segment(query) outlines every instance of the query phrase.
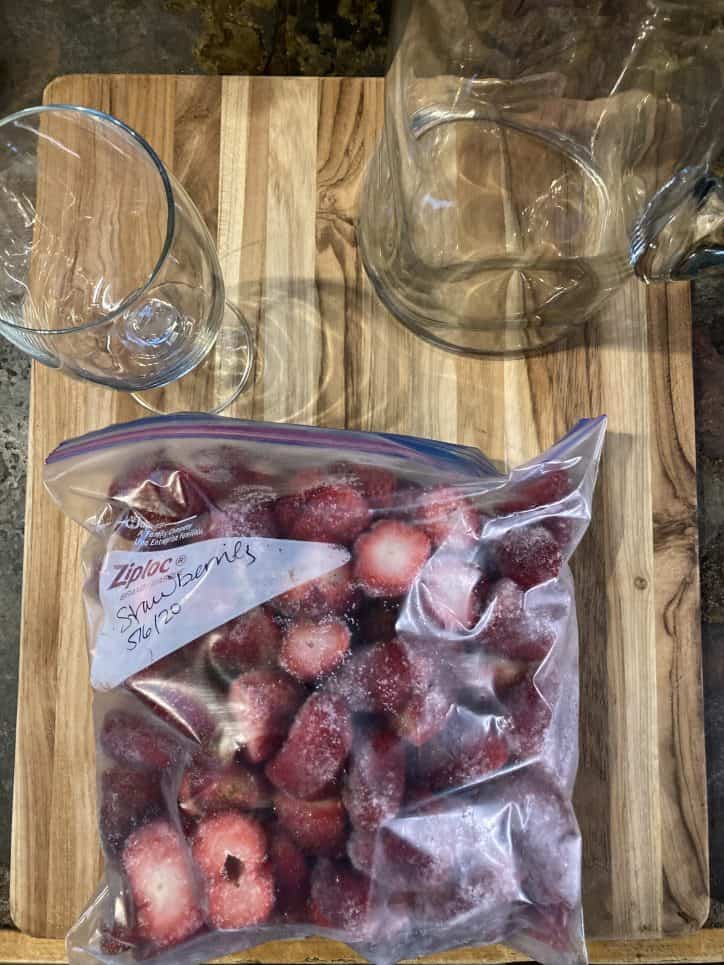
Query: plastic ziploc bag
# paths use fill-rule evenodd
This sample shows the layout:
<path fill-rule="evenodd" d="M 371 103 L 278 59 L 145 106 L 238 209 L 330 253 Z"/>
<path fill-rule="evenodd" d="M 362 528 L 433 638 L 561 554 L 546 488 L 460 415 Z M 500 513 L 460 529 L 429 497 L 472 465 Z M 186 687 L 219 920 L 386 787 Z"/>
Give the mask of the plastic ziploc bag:
<path fill-rule="evenodd" d="M 63 443 L 47 460 L 46 485 L 61 507 L 88 530 L 85 589 L 97 748 L 99 825 L 106 861 L 106 881 L 68 938 L 70 962 L 200 962 L 272 939 L 321 934 L 347 942 L 372 962 L 386 963 L 456 946 L 504 941 L 542 963 L 585 962 L 580 893 L 582 847 L 570 799 L 578 754 L 578 661 L 574 593 L 567 561 L 587 526 L 606 419 L 584 420 L 547 453 L 504 476 L 471 448 L 398 436 L 244 422 L 218 417 L 186 415 L 141 420 Z"/>

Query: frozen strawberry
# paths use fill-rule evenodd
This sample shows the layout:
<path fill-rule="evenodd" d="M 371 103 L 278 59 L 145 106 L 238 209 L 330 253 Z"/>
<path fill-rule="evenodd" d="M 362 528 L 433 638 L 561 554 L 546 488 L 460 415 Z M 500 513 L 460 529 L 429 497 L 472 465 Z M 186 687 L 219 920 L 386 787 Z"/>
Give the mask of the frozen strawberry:
<path fill-rule="evenodd" d="M 375 711 L 377 704 L 375 681 L 375 647 L 367 647 L 352 652 L 342 664 L 324 683 L 323 691 L 343 698 L 353 713 L 369 713 Z"/>
<path fill-rule="evenodd" d="M 504 501 L 500 504 L 499 511 L 505 514 L 511 514 L 553 504 L 561 500 L 572 491 L 573 484 L 567 471 L 563 469 L 545 471 L 539 475 L 530 477 L 520 482 L 510 484 L 506 488 Z"/>
<path fill-rule="evenodd" d="M 136 678 L 128 682 L 129 689 L 140 698 L 151 711 L 184 737 L 200 745 L 206 745 L 213 737 L 217 729 L 220 711 L 218 696 L 205 681 L 199 681 L 182 673 L 182 675 L 167 679 L 159 678 Z"/>
<path fill-rule="evenodd" d="M 241 673 L 260 665 L 276 663 L 281 644 L 281 633 L 271 614 L 263 607 L 258 607 L 239 616 L 205 635 L 201 640 L 208 664 L 213 673 L 223 681 L 228 683 Z"/>
<path fill-rule="evenodd" d="M 454 839 L 450 838 L 449 827 L 441 828 L 435 815 L 414 814 L 408 817 L 398 817 L 379 829 L 372 870 L 375 879 L 385 883 L 385 887 L 395 891 L 413 891 L 438 887 L 447 882 L 454 871 Z"/>
<path fill-rule="evenodd" d="M 416 522 L 427 534 L 434 548 L 444 545 L 448 549 L 465 546 L 474 546 L 480 535 L 480 516 L 468 500 L 452 487 L 437 487 L 421 494 L 417 499 L 414 513 Z"/>
<path fill-rule="evenodd" d="M 546 655 L 556 640 L 555 625 L 549 614 L 542 608 L 526 601 L 526 596 L 517 584 L 510 579 L 501 579 L 493 585 L 486 601 L 481 623 L 480 642 L 486 651 L 515 661 L 528 662 L 540 662 Z"/>
<path fill-rule="evenodd" d="M 206 512 L 210 505 L 210 500 L 201 483 L 185 468 L 166 462 L 147 461 L 136 465 L 112 481 L 109 488 L 109 496 L 115 504 L 119 504 L 127 510 L 123 523 L 124 535 L 133 540 L 141 528 L 153 528 L 191 518 Z"/>
<path fill-rule="evenodd" d="M 433 656 L 419 651 L 415 655 L 410 665 L 413 672 L 410 682 L 410 697 L 396 716 L 392 717 L 392 726 L 397 734 L 415 746 L 421 746 L 437 734 L 444 726 L 452 706 L 452 700 L 449 687 L 451 683 L 446 679 L 444 667 Z"/>
<path fill-rule="evenodd" d="M 400 640 L 396 639 L 386 643 L 377 644 L 372 650 L 370 671 L 371 675 L 370 688 L 373 709 L 379 712 L 395 714 L 401 711 L 407 704 L 417 690 L 419 673 L 414 664 L 415 658 Z"/>
<path fill-rule="evenodd" d="M 184 774 L 179 792 L 178 804 L 181 811 L 189 817 L 196 818 L 208 814 L 232 809 L 237 810 L 253 810 L 268 807 L 271 803 L 272 794 L 270 786 L 262 775 L 237 763 L 232 763 L 224 767 L 217 767 L 201 761 L 191 762 Z"/>
<path fill-rule="evenodd" d="M 370 930 L 370 909 L 369 880 L 349 866 L 346 862 L 334 862 L 322 857 L 315 865 L 311 879 L 310 910 L 311 921 L 318 926 L 337 929 L 352 937 L 360 938 Z"/>
<path fill-rule="evenodd" d="M 300 921 L 304 917 L 309 891 L 309 872 L 306 858 L 287 832 L 280 825 L 273 827 L 270 833 L 269 853 L 274 878 L 276 898 L 276 909 L 285 921 Z"/>
<path fill-rule="evenodd" d="M 102 750 L 117 763 L 127 767 L 154 770 L 161 770 L 170 766 L 178 759 L 180 749 L 178 744 L 167 730 L 155 726 L 144 717 L 127 711 L 116 709 L 108 712 L 104 719 L 99 738 Z"/>
<path fill-rule="evenodd" d="M 347 840 L 347 855 L 353 867 L 369 877 L 373 877 L 377 831 L 354 827 Z"/>
<path fill-rule="evenodd" d="M 338 619 L 328 619 L 323 621 L 303 620 L 293 624 L 284 635 L 280 658 L 280 665 L 295 677 L 303 681 L 311 681 L 331 671 L 342 662 L 350 646 L 350 631 L 345 622 Z"/>
<path fill-rule="evenodd" d="M 576 519 L 564 516 L 554 516 L 542 520 L 541 523 L 551 534 L 561 549 L 565 551 L 572 544 L 576 528 Z"/>
<path fill-rule="evenodd" d="M 354 746 L 343 790 L 343 799 L 352 823 L 355 828 L 373 829 L 397 812 L 403 799 L 405 783 L 405 750 L 398 737 L 386 730 L 378 730 L 362 737 Z"/>
<path fill-rule="evenodd" d="M 225 498 L 231 490 L 240 485 L 263 485 L 268 478 L 248 466 L 242 453 L 233 447 L 226 445 L 218 445 L 195 453 L 188 458 L 187 462 L 195 477 L 199 479 L 214 500 Z"/>
<path fill-rule="evenodd" d="M 343 850 L 346 833 L 346 813 L 342 802 L 338 797 L 312 801 L 301 800 L 280 792 L 274 796 L 274 807 L 280 823 L 286 830 L 298 847 L 308 853 L 334 855 Z"/>
<path fill-rule="evenodd" d="M 269 918 L 274 906 L 275 897 L 273 876 L 270 868 L 266 866 L 258 866 L 251 868 L 243 868 L 230 862 L 229 868 L 224 877 L 209 883 L 207 887 L 207 902 L 209 923 L 214 928 L 221 930 L 235 930 L 263 923 Z"/>
<path fill-rule="evenodd" d="M 474 626 L 479 616 L 479 597 L 477 589 L 483 575 L 478 567 L 451 555 L 437 553 L 427 563 L 420 574 L 417 585 L 422 610 L 428 620 L 449 632 L 468 630 Z"/>
<path fill-rule="evenodd" d="M 228 706 L 235 723 L 234 734 L 236 742 L 251 763 L 258 763 L 270 757 L 282 743 L 297 710 L 304 698 L 304 690 L 297 682 L 282 672 L 263 668 L 241 674 L 231 685 L 228 697 Z"/>
<path fill-rule="evenodd" d="M 294 797 L 310 799 L 322 793 L 328 784 L 336 779 L 348 755 L 352 742 L 352 725 L 350 712 L 346 702 L 340 697 L 328 693 L 320 692 L 309 697 L 297 714 L 284 744 L 279 752 L 266 767 L 266 775 L 276 787 Z"/>
<path fill-rule="evenodd" d="M 551 720 L 551 709 L 531 678 L 526 677 L 507 691 L 505 698 L 505 705 L 511 717 L 511 744 L 518 758 L 524 760 L 536 757 L 541 753 Z"/>
<path fill-rule="evenodd" d="M 128 881 L 135 910 L 136 926 L 139 936 L 158 948 L 172 946 L 188 938 L 202 928 L 203 918 L 198 904 L 195 876 L 187 845 L 182 836 L 168 822 L 159 820 L 140 828 L 130 836 L 123 851 L 122 866 Z"/>
<path fill-rule="evenodd" d="M 160 814 L 163 809 L 163 799 L 159 777 L 157 773 L 119 768 L 114 767 L 103 772 L 100 783 L 99 821 L 101 838 L 104 847 L 107 852 L 114 855 L 119 854 L 127 837 L 138 828 Z"/>
<path fill-rule="evenodd" d="M 274 508 L 275 492 L 269 487 L 262 487 L 250 485 L 242 485 L 236 487 L 224 496 L 218 498 L 205 527 L 205 538 L 257 537 L 276 538 L 279 534 Z"/>
<path fill-rule="evenodd" d="M 513 580 L 524 589 L 528 589 L 558 576 L 563 563 L 560 548 L 551 534 L 542 526 L 535 525 L 528 527 L 521 527 L 510 530 L 499 542 L 496 552 L 498 566 L 502 575 Z"/>
<path fill-rule="evenodd" d="M 482 649 L 469 653 L 465 652 L 455 656 L 450 664 L 458 685 L 467 697 L 474 702 L 495 700 L 509 688 L 524 677 L 528 669 L 527 664 L 489 654 Z"/>
<path fill-rule="evenodd" d="M 390 505 L 397 486 L 397 481 L 395 475 L 389 471 L 379 467 L 355 463 L 347 463 L 341 462 L 332 467 L 332 471 L 346 479 L 349 483 L 361 493 L 373 508 L 383 508 Z"/>
<path fill-rule="evenodd" d="M 370 513 L 367 501 L 356 489 L 340 478 L 317 475 L 312 471 L 291 480 L 289 486 L 291 493 L 278 499 L 276 505 L 277 520 L 283 535 L 291 539 L 350 544 L 368 523 Z"/>
<path fill-rule="evenodd" d="M 451 713 L 444 729 L 422 747 L 419 753 L 418 765 L 423 779 L 436 791 L 467 786 L 486 779 L 504 767 L 510 754 L 507 741 L 499 719 L 490 715 L 476 714 L 461 705 Z"/>
<path fill-rule="evenodd" d="M 572 928 L 580 934 L 583 926 L 574 924 L 577 913 L 563 904 L 541 905 L 527 905 L 519 914 L 520 926 L 529 937 L 558 953 L 562 960 L 564 955 L 577 951 L 576 947 L 577 939 L 572 936 Z"/>
<path fill-rule="evenodd" d="M 278 611 L 288 617 L 304 616 L 313 617 L 327 616 L 331 614 L 343 614 L 353 611 L 357 605 L 359 594 L 354 584 L 351 564 L 346 564 L 294 588 L 275 598 L 273 604 Z M 309 548 L 310 558 L 313 559 L 314 550 Z"/>
<path fill-rule="evenodd" d="M 409 590 L 428 557 L 430 552 L 430 541 L 423 531 L 406 523 L 391 518 L 376 523 L 358 538 L 354 545 L 354 574 L 366 594 L 373 597 L 399 597 Z"/>
<path fill-rule="evenodd" d="M 267 842 L 263 826 L 252 817 L 231 811 L 227 811 L 203 819 L 199 824 L 193 837 L 192 850 L 194 861 L 206 879 L 211 881 L 231 874 L 234 863 L 241 866 L 241 870 L 249 867 L 253 868 L 264 863 L 267 857 Z"/>
<path fill-rule="evenodd" d="M 399 606 L 397 602 L 383 599 L 372 599 L 367 601 L 358 618 L 360 638 L 364 641 L 371 643 L 391 641 L 396 635 L 396 629 L 399 612 Z"/>

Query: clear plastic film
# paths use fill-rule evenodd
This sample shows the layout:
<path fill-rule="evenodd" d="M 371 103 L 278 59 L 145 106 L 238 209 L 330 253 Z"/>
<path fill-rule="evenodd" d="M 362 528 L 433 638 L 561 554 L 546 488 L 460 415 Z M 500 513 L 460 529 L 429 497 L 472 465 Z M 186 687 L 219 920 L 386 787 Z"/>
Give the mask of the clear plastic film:
<path fill-rule="evenodd" d="M 578 755 L 578 650 L 574 592 L 568 561 L 587 526 L 606 419 L 584 420 L 547 453 L 503 476 L 477 450 L 407 437 L 252 423 L 203 415 L 142 420 L 65 443 L 46 461 L 46 486 L 62 508 L 92 534 L 85 552 L 85 595 L 96 730 L 99 826 L 106 862 L 105 881 L 67 940 L 70 962 L 199 962 L 274 939 L 320 934 L 345 941 L 371 962 L 388 963 L 453 947 L 505 942 L 546 965 L 586 961 L 581 905 L 581 842 L 571 800 Z"/>

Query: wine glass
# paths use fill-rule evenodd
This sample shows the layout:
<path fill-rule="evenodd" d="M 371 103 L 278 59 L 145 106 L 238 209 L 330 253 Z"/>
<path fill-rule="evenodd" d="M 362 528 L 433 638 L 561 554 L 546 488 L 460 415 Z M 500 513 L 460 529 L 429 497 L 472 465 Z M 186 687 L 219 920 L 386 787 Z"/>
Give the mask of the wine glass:
<path fill-rule="evenodd" d="M 133 393 L 139 403 L 152 411 L 203 408 L 216 413 L 231 403 L 246 385 L 254 362 L 250 332 L 240 312 L 225 300 L 224 284 L 215 245 L 195 205 L 143 137 L 122 122 L 100 111 L 72 105 L 51 105 L 26 109 L 0 120 L 0 334 L 37 360 L 75 377 Z M 161 388 L 175 382 L 173 394 Z"/>

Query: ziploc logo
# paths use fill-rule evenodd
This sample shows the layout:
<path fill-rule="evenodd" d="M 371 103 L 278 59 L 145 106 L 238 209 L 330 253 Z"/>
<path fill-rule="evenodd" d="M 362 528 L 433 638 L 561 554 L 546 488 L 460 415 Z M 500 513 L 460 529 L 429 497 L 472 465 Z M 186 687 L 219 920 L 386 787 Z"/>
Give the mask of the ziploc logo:
<path fill-rule="evenodd" d="M 116 572 L 111 582 L 107 585 L 107 589 L 126 588 L 137 582 L 156 576 L 160 574 L 165 575 L 169 573 L 173 564 L 173 557 L 169 556 L 162 560 L 153 559 L 147 561 L 145 565 L 129 563 L 113 564 L 113 568 Z"/>

